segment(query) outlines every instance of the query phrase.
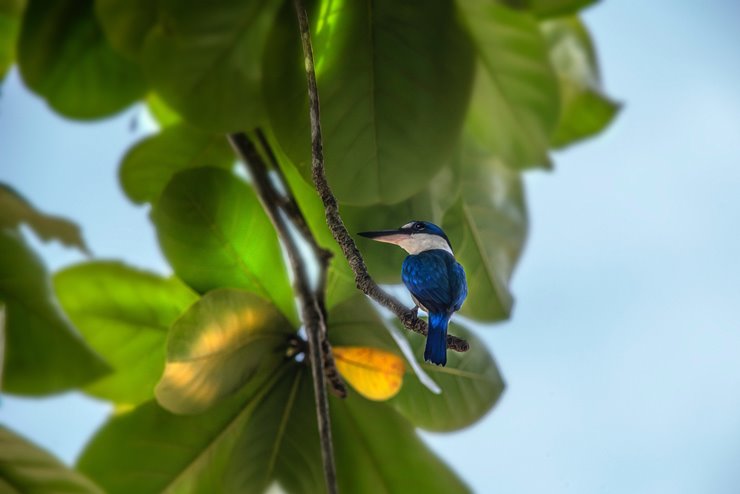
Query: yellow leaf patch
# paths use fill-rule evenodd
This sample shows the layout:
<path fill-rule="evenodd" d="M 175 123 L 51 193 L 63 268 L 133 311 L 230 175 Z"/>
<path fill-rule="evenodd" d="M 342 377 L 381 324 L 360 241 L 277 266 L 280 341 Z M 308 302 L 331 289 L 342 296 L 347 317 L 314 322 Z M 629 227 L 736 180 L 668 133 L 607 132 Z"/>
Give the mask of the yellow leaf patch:
<path fill-rule="evenodd" d="M 389 399 L 398 393 L 401 387 L 405 370 L 405 366 L 402 358 L 392 353 L 379 349 L 367 347 L 334 347 L 333 351 L 338 370 L 349 384 L 359 393 L 370 400 L 381 401 Z"/>

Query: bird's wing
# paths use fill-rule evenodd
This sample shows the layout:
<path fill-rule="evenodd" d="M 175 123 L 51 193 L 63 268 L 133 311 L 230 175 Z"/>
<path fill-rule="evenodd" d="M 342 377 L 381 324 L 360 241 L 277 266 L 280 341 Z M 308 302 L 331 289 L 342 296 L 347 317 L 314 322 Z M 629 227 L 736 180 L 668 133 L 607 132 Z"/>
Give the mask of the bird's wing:
<path fill-rule="evenodd" d="M 455 304 L 455 299 L 451 289 L 449 263 L 445 256 L 451 257 L 447 252 L 434 250 L 426 251 L 416 255 L 410 255 L 404 261 L 402 269 L 402 280 L 410 292 L 423 306 L 428 311 L 443 313 L 451 311 Z"/>
<path fill-rule="evenodd" d="M 455 306 L 454 310 L 456 311 L 460 309 L 467 295 L 467 285 L 465 273 L 463 267 L 458 262 L 454 261 L 450 266 L 451 272 L 449 276 L 451 293 L 455 302 Z"/>

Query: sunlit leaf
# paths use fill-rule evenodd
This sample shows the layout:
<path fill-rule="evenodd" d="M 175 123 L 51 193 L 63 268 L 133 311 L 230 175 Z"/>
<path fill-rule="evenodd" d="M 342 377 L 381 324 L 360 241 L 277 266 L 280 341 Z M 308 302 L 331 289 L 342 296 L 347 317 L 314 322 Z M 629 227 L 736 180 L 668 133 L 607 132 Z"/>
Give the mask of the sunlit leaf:
<path fill-rule="evenodd" d="M 338 347 L 334 346 L 333 352 L 338 370 L 344 379 L 360 394 L 368 399 L 376 401 L 384 401 L 396 395 L 401 388 L 405 371 L 404 363 L 402 358 L 392 353 L 370 347 Z"/>
<path fill-rule="evenodd" d="M 462 314 L 481 320 L 493 321 L 508 318 L 513 304 L 513 298 L 509 290 L 509 281 L 522 250 L 527 230 L 527 218 L 522 180 L 520 174 L 505 167 L 497 160 L 489 157 L 472 146 L 466 146 L 462 174 L 461 194 L 456 204 L 445 214 L 442 226 L 451 241 L 456 257 L 465 269 L 468 286 L 468 296 L 461 310 Z"/>
<path fill-rule="evenodd" d="M 399 202 L 420 191 L 449 159 L 459 136 L 468 103 L 473 74 L 473 49 L 459 25 L 452 2 L 369 0 L 338 1 L 322 0 L 311 16 L 316 73 L 321 102 L 321 115 L 328 180 L 340 202 L 358 205 Z M 286 2 L 283 17 L 272 33 L 265 63 L 265 92 L 271 124 L 284 150 L 310 181 L 310 134 L 304 66 L 292 5 Z"/>
<path fill-rule="evenodd" d="M 232 167 L 235 160 L 234 155 L 224 135 L 207 133 L 195 129 L 184 123 L 167 127 L 159 133 L 144 139 L 129 150 L 124 157 L 119 172 L 120 180 L 124 191 L 131 200 L 138 203 L 155 201 L 171 178 L 178 172 L 186 169 L 207 166 L 226 168 Z"/>
<path fill-rule="evenodd" d="M 173 108 L 192 124 L 209 130 L 222 132 L 248 130 L 259 124 L 263 116 L 261 93 L 262 71 L 261 65 L 266 38 L 281 0 L 225 0 L 215 4 L 198 0 L 164 0 L 158 2 L 159 21 L 146 40 L 142 57 L 145 72 L 159 95 Z"/>
<path fill-rule="evenodd" d="M 526 12 L 518 12 L 488 0 L 458 0 L 458 5 L 478 52 L 480 61 L 471 107 L 468 118 L 468 129 L 480 145 L 497 154 L 508 165 L 518 168 L 549 165 L 548 152 L 550 134 L 558 121 L 559 99 L 557 80 L 548 60 L 547 49 L 536 20 Z"/>
<path fill-rule="evenodd" d="M 528 10 L 538 17 L 542 18 L 563 16 L 574 13 L 597 2 L 597 0 L 501 0 L 501 2 L 512 8 Z"/>
<path fill-rule="evenodd" d="M 251 188 L 226 170 L 207 167 L 188 170 L 179 173 L 171 180 L 154 206 L 151 214 L 163 252 L 180 278 L 200 293 L 222 287 L 244 288 L 273 301 L 296 326 L 297 320 L 292 289 L 287 276 L 280 247 L 273 228 Z"/>
<path fill-rule="evenodd" d="M 2 0 L 0 3 L 0 82 L 15 61 L 17 40 L 20 30 L 22 14 L 25 6 L 25 0 Z"/>
<path fill-rule="evenodd" d="M 504 384 L 496 365 L 484 342 L 478 338 L 471 332 L 456 324 L 452 324 L 449 332 L 468 340 L 471 349 L 463 353 L 448 351 L 448 361 L 445 367 L 423 363 L 423 368 L 442 389 L 442 393 L 438 394 L 432 392 L 420 382 L 416 376 L 408 375 L 399 394 L 389 402 L 415 426 L 434 431 L 450 431 L 470 425 L 481 419 L 496 403 L 504 389 Z M 407 333 L 407 337 L 418 356 L 422 354 L 425 344 L 425 337 Z"/>
<path fill-rule="evenodd" d="M 176 321 L 169 333 L 167 343 L 167 363 L 162 377 L 156 388 L 157 399 L 162 406 L 176 413 L 198 413 L 212 406 L 220 400 L 236 391 L 257 374 L 272 372 L 285 357 L 289 334 L 294 333 L 294 328 L 269 302 L 248 292 L 234 289 L 219 289 L 207 293 Z"/>
<path fill-rule="evenodd" d="M 139 56 L 147 35 L 154 25 L 157 19 L 157 2 L 149 0 L 95 0 L 95 13 L 111 45 L 119 52 L 130 58 L 135 59 Z"/>
<path fill-rule="evenodd" d="M 16 191 L 7 185 L 0 183 L 0 228 L 17 227 L 22 223 L 28 225 L 43 241 L 57 240 L 67 246 L 75 247 L 86 253 L 90 253 L 82 237 L 79 226 L 67 219 L 42 213 L 37 210 L 31 203 Z"/>
<path fill-rule="evenodd" d="M 18 233 L 7 229 L 0 229 L 0 301 L 4 302 L 6 311 L 4 379 L 3 386 L 4 391 L 17 394 L 40 395 L 62 391 L 81 386 L 98 378 L 109 372 L 109 368 L 84 342 L 61 312 L 53 296 L 47 273 L 41 261 L 26 244 Z"/>
<path fill-rule="evenodd" d="M 54 278 L 54 287 L 63 309 L 88 342 L 114 369 L 113 373 L 87 386 L 85 390 L 92 395 L 126 404 L 138 404 L 153 397 L 155 385 L 161 376 L 165 362 L 165 344 L 168 331 L 171 325 L 198 297 L 177 279 L 166 279 L 151 273 L 132 268 L 118 262 L 97 261 L 69 267 L 57 273 Z"/>
<path fill-rule="evenodd" d="M 176 124 L 182 122 L 181 116 L 170 107 L 155 93 L 151 93 L 146 97 L 147 108 L 154 120 L 163 128 L 171 126 Z"/>
<path fill-rule="evenodd" d="M 9 494 L 18 493 L 50 494 L 55 493 L 74 493 L 85 494 L 89 493 L 102 494 L 102 490 L 80 473 L 69 468 L 51 454 L 4 427 L 0 425 L 0 492 Z"/>
<path fill-rule="evenodd" d="M 35 92 L 43 96 L 54 110 L 68 117 L 83 119 L 97 118 L 113 114 L 125 108 L 142 96 L 145 91 L 145 85 L 137 66 L 120 55 L 109 45 L 94 14 L 92 0 L 30 0 L 24 16 L 19 46 L 19 65 L 25 83 Z"/>
<path fill-rule="evenodd" d="M 561 97 L 561 113 L 558 125 L 551 138 L 553 146 L 561 147 L 596 134 L 604 130 L 611 122 L 618 112 L 620 105 L 603 94 L 596 56 L 588 30 L 577 17 L 565 17 L 541 23 L 541 28 L 549 44 L 551 61 L 559 77 Z"/>

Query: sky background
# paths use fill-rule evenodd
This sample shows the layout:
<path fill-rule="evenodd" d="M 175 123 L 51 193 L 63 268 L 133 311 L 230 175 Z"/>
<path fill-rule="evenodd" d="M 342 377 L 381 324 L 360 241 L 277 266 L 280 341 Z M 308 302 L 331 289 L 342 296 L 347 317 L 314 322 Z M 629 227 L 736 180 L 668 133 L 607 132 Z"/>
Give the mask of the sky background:
<path fill-rule="evenodd" d="M 479 330 L 494 354 L 508 386 L 496 408 L 474 427 L 452 434 L 423 434 L 431 444 L 478 493 L 737 493 L 740 482 L 740 151 L 740 4 L 733 0 L 645 2 L 610 0 L 587 11 L 584 17 L 595 38 L 606 88 L 626 106 L 612 127 L 598 138 L 556 154 L 556 171 L 528 173 L 526 180 L 531 223 L 529 241 L 512 286 L 518 301 L 511 321 Z M 143 112 L 134 108 L 113 119 L 89 124 L 62 120 L 23 87 L 15 71 L 4 82 L 0 96 L 0 180 L 11 184 L 43 210 L 72 218 L 83 226 L 85 238 L 98 258 L 123 258 L 130 264 L 167 273 L 144 208 L 132 206 L 120 191 L 115 170 L 122 153 L 146 131 L 131 125 Z M 74 393 L 41 400 L 3 397 L 0 420 L 71 463 L 109 411 L 107 406 Z M 81 259 L 77 252 L 35 243 L 52 270 Z"/>

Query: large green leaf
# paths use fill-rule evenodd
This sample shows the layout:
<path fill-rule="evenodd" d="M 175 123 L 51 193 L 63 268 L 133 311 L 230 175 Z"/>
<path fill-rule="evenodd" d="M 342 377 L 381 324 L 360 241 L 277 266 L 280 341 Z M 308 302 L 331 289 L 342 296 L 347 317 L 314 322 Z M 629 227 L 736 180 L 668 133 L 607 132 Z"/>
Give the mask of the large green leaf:
<path fill-rule="evenodd" d="M 159 133 L 146 138 L 138 143 L 128 151 L 123 160 L 119 172 L 120 180 L 124 191 L 131 200 L 138 203 L 149 202 L 156 200 L 173 175 L 182 170 L 198 167 L 207 166 L 230 168 L 235 161 L 234 154 L 223 135 L 207 133 L 195 129 L 186 124 L 179 124 L 165 128 Z"/>
<path fill-rule="evenodd" d="M 69 267 L 57 273 L 54 278 L 54 287 L 63 309 L 88 342 L 114 369 L 114 373 L 87 386 L 86 391 L 90 394 L 122 404 L 137 404 L 152 398 L 154 394 L 154 388 L 164 369 L 166 336 L 171 325 L 198 297 L 177 279 L 166 279 L 154 274 L 132 268 L 118 262 L 97 261 Z"/>
<path fill-rule="evenodd" d="M 597 134 L 605 129 L 617 114 L 620 105 L 603 94 L 595 51 L 586 26 L 576 17 L 566 17 L 541 23 L 541 28 L 549 44 L 551 61 L 559 77 L 561 97 L 561 112 L 559 122 L 551 138 L 553 146 L 562 147 L 577 141 Z"/>
<path fill-rule="evenodd" d="M 25 7 L 25 0 L 0 0 L 0 82 L 2 80 L 9 69 L 15 61 L 17 40 L 20 30 L 22 14 Z"/>
<path fill-rule="evenodd" d="M 557 80 L 548 60 L 547 49 L 536 20 L 529 14 L 512 10 L 488 0 L 458 0 L 458 4 L 478 52 L 480 63 L 468 123 L 469 131 L 480 144 L 500 156 L 507 164 L 517 168 L 548 165 L 549 160 L 547 153 L 550 135 L 558 120 L 559 102 Z"/>
<path fill-rule="evenodd" d="M 158 2 L 150 0 L 95 0 L 95 13 L 111 45 L 120 53 L 132 59 L 138 58 L 147 35 L 154 26 L 157 19 L 157 8 Z"/>
<path fill-rule="evenodd" d="M 442 225 L 453 246 L 456 258 L 465 268 L 468 286 L 468 296 L 461 310 L 461 314 L 480 320 L 493 321 L 509 318 L 513 303 L 513 299 L 508 286 L 512 273 L 519 258 L 526 238 L 527 217 L 522 179 L 520 173 L 502 165 L 500 161 L 471 145 L 465 145 L 463 153 L 461 193 L 455 205 L 445 214 Z"/>
<path fill-rule="evenodd" d="M 266 38 L 280 4 L 281 0 L 226 0 L 216 3 L 199 0 L 163 0 L 158 2 L 159 21 L 146 40 L 142 54 L 144 69 L 152 84 L 163 99 L 192 124 L 211 131 L 228 132 L 251 129 L 260 123 L 264 113 L 261 96 L 262 60 Z"/>
<path fill-rule="evenodd" d="M 449 159 L 457 141 L 468 102 L 473 73 L 473 53 L 469 41 L 458 24 L 453 5 L 449 2 L 417 0 L 401 2 L 360 0 L 346 1 L 322 0 L 311 16 L 316 75 L 321 99 L 321 115 L 327 176 L 339 202 L 358 205 L 397 202 L 419 192 Z M 265 94 L 271 123 L 284 150 L 310 181 L 310 139 L 305 72 L 293 9 L 286 1 L 284 15 L 272 33 L 265 63 Z"/>
<path fill-rule="evenodd" d="M 57 240 L 67 246 L 73 246 L 86 253 L 90 253 L 81 235 L 80 228 L 76 224 L 66 219 L 46 214 L 39 211 L 25 198 L 16 191 L 7 185 L 0 183 L 0 228 L 12 227 L 16 228 L 22 223 L 28 225 L 43 241 Z"/>
<path fill-rule="evenodd" d="M 235 289 L 219 289 L 207 293 L 176 321 L 169 333 L 167 343 L 167 363 L 162 377 L 156 389 L 157 399 L 162 406 L 175 413 L 198 413 L 211 407 L 216 403 L 239 389 L 256 375 L 273 372 L 285 357 L 289 335 L 295 331 L 290 323 L 267 301 L 251 293 Z"/>
<path fill-rule="evenodd" d="M 145 86 L 138 67 L 115 52 L 106 39 L 94 15 L 92 0 L 30 0 L 24 16 L 19 46 L 19 64 L 24 81 L 35 92 L 43 96 L 54 110 L 68 117 L 83 119 L 103 117 L 120 111 L 144 95 Z"/>
<path fill-rule="evenodd" d="M 146 97 L 147 108 L 150 114 L 160 127 L 161 128 L 165 128 L 182 122 L 182 117 L 174 110 L 170 107 L 155 93 L 151 93 Z"/>
<path fill-rule="evenodd" d="M 366 400 L 350 390 L 349 396 L 344 400 L 331 397 L 332 427 L 340 492 L 350 492 L 354 494 L 422 492 L 427 493 L 451 493 L 470 492 L 468 488 L 460 478 L 420 440 L 411 424 L 388 405 Z"/>
<path fill-rule="evenodd" d="M 543 18 L 562 16 L 575 13 L 580 10 L 595 3 L 598 0 L 499 0 L 504 4 L 512 8 L 521 9 L 526 9 L 530 11 L 538 17 Z"/>
<path fill-rule="evenodd" d="M 32 493 L 36 494 L 71 493 L 98 493 L 102 494 L 102 490 L 81 474 L 69 468 L 49 453 L 4 427 L 0 425 L 0 492 L 7 494 L 19 494 Z"/>
<path fill-rule="evenodd" d="M 201 293 L 220 287 L 244 288 L 273 301 L 293 323 L 297 324 L 293 294 L 285 269 L 280 247 L 272 226 L 251 188 L 226 170 L 208 167 L 183 171 L 174 176 L 154 206 L 151 214 L 162 250 L 180 278 Z"/>
<path fill-rule="evenodd" d="M 407 375 L 400 393 L 391 399 L 391 403 L 396 409 L 416 426 L 424 429 L 436 431 L 450 431 L 467 426 L 479 420 L 494 406 L 505 387 L 496 365 L 484 342 L 476 337 L 473 333 L 456 324 L 452 324 L 449 332 L 467 340 L 470 345 L 470 350 L 464 353 L 448 351 L 448 361 L 445 367 L 428 364 L 421 364 L 424 369 L 442 390 L 442 394 L 435 394 L 422 384 L 416 376 Z M 408 338 L 416 354 L 421 356 L 425 343 L 425 338 L 414 334 L 408 334 Z"/>
<path fill-rule="evenodd" d="M 6 229 L 0 229 L 0 301 L 4 302 L 6 311 L 4 380 L 3 389 L 10 393 L 36 395 L 58 392 L 81 386 L 106 374 L 110 369 L 81 339 L 59 309 L 53 296 L 46 271 L 41 261 L 25 243 L 19 233 Z"/>

